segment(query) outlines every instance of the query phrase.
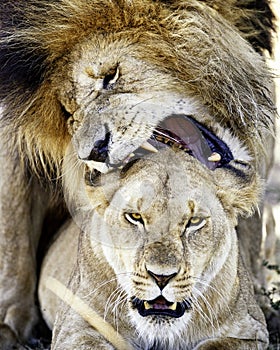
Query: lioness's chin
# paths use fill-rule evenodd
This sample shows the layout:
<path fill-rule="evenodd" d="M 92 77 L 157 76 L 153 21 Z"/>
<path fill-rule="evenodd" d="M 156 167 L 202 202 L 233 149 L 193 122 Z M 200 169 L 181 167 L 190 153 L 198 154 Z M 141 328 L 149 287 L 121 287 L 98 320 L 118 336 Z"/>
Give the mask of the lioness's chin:
<path fill-rule="evenodd" d="M 185 312 L 182 317 L 178 318 L 162 315 L 151 315 L 144 317 L 140 315 L 138 311 L 134 309 L 130 309 L 129 313 L 131 322 L 136 329 L 139 336 L 145 344 L 146 346 L 151 347 L 155 344 L 162 344 L 166 348 L 171 349 L 175 347 L 179 348 L 179 343 L 183 341 L 182 339 L 182 335 L 191 317 L 191 313 Z M 184 341 L 186 340 L 184 336 Z"/>

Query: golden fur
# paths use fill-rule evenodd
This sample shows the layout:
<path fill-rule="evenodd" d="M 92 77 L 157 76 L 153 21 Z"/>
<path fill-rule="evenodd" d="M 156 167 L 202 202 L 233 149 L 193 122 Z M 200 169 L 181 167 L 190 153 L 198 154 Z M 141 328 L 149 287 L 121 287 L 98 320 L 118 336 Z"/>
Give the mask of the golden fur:
<path fill-rule="evenodd" d="M 253 11 L 247 13 L 244 9 L 251 4 L 248 0 L 240 6 L 232 0 L 226 6 L 218 1 L 209 3 L 202 1 L 174 1 L 169 5 L 155 1 L 102 1 L 64 0 L 59 3 L 30 1 L 19 8 L 16 1 L 3 1 L 2 10 L 4 19 L 8 4 L 24 24 L 22 27 L 10 26 L 2 40 L 3 48 L 15 45 L 15 55 L 22 55 L 22 59 L 34 56 L 34 61 L 26 62 L 26 72 L 20 71 L 20 77 L 11 77 L 19 83 L 3 82 L 4 119 L 9 118 L 8 132 L 24 156 L 28 155 L 29 160 L 36 169 L 41 160 L 43 167 L 53 165 L 58 168 L 70 139 L 65 121 L 66 116 L 73 113 L 80 107 L 76 97 L 77 82 L 73 81 L 73 67 L 80 58 L 82 50 L 89 50 L 90 61 L 81 62 L 85 70 L 90 63 L 102 64 L 102 57 L 97 57 L 112 43 L 112 49 L 120 50 L 118 60 L 133 47 L 132 53 L 156 71 L 160 70 L 163 78 L 167 77 L 172 85 L 171 89 L 198 98 L 203 105 L 208 107 L 215 121 L 231 129 L 241 140 L 246 139 L 246 145 L 258 150 L 262 146 L 263 127 L 271 125 L 271 112 L 273 108 L 269 93 L 269 77 L 263 60 L 241 37 L 234 25 L 254 16 Z M 24 74 L 33 74 L 36 69 L 38 76 L 30 90 L 23 91 L 27 82 Z M 13 62 L 12 68 L 3 70 L 3 74 L 16 74 L 22 67 Z M 107 59 L 109 68 L 116 64 L 114 54 Z M 166 82 L 156 81 L 159 89 L 166 89 Z M 246 36 L 254 36 L 254 26 L 249 31 Z M 4 59 L 9 64 L 13 51 Z M 106 61 L 102 73 L 106 74 Z M 84 86 L 84 95 L 89 87 Z M 135 88 L 130 86 L 129 91 L 133 92 Z M 146 82 L 141 80 L 144 90 Z M 147 81 L 147 86 L 151 85 L 152 81 Z M 222 17 L 219 12 L 227 17 Z"/>
<path fill-rule="evenodd" d="M 274 109 L 270 75 L 260 52 L 271 49 L 271 33 L 273 17 L 268 2 L 261 0 L 228 1 L 134 0 L 25 0 L 2 0 L 0 4 L 0 98 L 1 108 L 0 163 L 1 198 L 0 213 L 0 345 L 8 343 L 15 346 L 30 337 L 32 327 L 37 321 L 34 299 L 36 291 L 36 254 L 41 233 L 49 231 L 46 222 L 58 227 L 67 213 L 60 186 L 61 166 L 68 144 L 72 141 L 76 154 L 92 168 L 101 167 L 100 162 L 94 164 L 89 158 L 96 143 L 110 135 L 106 170 L 122 162 L 146 140 L 150 138 L 155 128 L 170 115 L 190 116 L 229 151 L 230 159 L 238 159 L 255 167 L 262 178 L 266 178 L 271 161 L 273 118 Z M 252 261 L 259 257 L 261 233 L 258 229 L 255 235 Z M 220 166 L 231 168 L 228 159 Z M 247 176 L 246 171 L 240 174 L 237 170 L 236 176 Z M 260 218 L 255 218 L 259 226 Z"/>
<path fill-rule="evenodd" d="M 129 348 L 140 349 L 244 349 L 267 349 L 268 339 L 264 317 L 255 300 L 250 272 L 243 263 L 250 252 L 240 249 L 235 228 L 238 215 L 248 215 L 258 200 L 260 185 L 253 169 L 249 170 L 250 177 L 243 181 L 223 169 L 212 172 L 185 153 L 167 150 L 127 166 L 123 170 L 103 176 L 98 185 L 94 183 L 86 185 L 81 181 L 76 184 L 66 179 L 67 190 L 79 206 L 78 214 L 73 222 L 65 226 L 44 260 L 39 289 L 40 302 L 44 317 L 52 329 L 54 322 L 52 350 L 111 348 L 104 332 L 99 332 L 98 317 L 103 318 L 117 329 L 119 334 L 128 342 Z M 179 318 L 160 314 L 143 316 L 138 312 L 133 300 L 152 301 L 160 295 L 171 303 L 189 302 L 191 306 Z M 71 290 L 97 314 L 92 313 L 91 327 L 77 311 L 76 306 L 77 301 L 73 299 L 73 303 L 59 305 L 59 299 L 51 292 L 50 275 L 70 286 Z M 169 281 L 160 283 L 160 276 L 168 276 Z M 228 179 L 232 184 L 232 191 L 227 186 Z M 241 171 L 245 165 L 235 164 Z M 79 246 L 77 254 L 73 246 Z M 77 179 L 84 178 L 81 172 Z M 248 191 L 251 196 L 250 201 L 247 196 Z M 252 240 L 255 232 L 250 232 Z"/>

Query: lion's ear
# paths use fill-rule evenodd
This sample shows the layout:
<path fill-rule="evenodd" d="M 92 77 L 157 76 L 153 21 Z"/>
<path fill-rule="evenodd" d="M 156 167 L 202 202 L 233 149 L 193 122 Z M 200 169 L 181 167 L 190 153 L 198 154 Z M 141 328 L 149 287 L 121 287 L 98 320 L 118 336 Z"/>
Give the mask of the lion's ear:
<path fill-rule="evenodd" d="M 234 160 L 225 167 L 216 169 L 214 173 L 215 180 L 218 188 L 218 192 L 217 194 L 226 210 L 237 217 L 239 215 L 248 217 L 252 215 L 259 203 L 262 196 L 262 183 L 255 169 L 248 163 L 243 162 L 236 160 Z"/>

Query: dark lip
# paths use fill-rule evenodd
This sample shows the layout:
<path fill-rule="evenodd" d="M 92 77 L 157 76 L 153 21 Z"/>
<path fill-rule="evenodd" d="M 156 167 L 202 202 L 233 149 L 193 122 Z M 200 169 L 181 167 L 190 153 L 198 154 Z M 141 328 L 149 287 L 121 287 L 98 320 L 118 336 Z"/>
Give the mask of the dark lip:
<path fill-rule="evenodd" d="M 231 151 L 227 144 L 206 127 L 190 116 L 178 114 L 174 115 L 170 115 L 156 127 L 151 136 L 147 141 L 158 150 L 168 147 L 187 153 L 197 159 L 211 170 L 224 166 L 234 159 Z M 140 158 L 150 153 L 140 147 L 134 151 L 134 157 L 123 161 L 122 163 L 114 164 L 107 163 L 109 166 L 115 168 L 125 165 L 129 161 Z M 209 157 L 214 154 L 219 154 L 219 161 L 210 161 Z"/>
<path fill-rule="evenodd" d="M 177 306 L 175 310 L 172 310 L 169 308 L 173 303 L 166 300 L 162 295 L 152 300 L 142 300 L 136 297 L 131 298 L 132 307 L 137 309 L 138 313 L 143 317 L 152 316 L 160 316 L 158 317 L 166 316 L 172 318 L 179 318 L 183 316 L 185 312 L 191 309 L 191 305 L 190 302 L 186 300 L 182 302 L 177 302 Z M 150 305 L 150 309 L 146 309 L 144 305 L 145 301 Z"/>
<path fill-rule="evenodd" d="M 158 125 L 154 131 L 152 138 L 149 140 L 154 146 L 155 140 L 158 144 L 156 148 L 162 148 L 162 144 L 181 149 L 195 158 L 212 170 L 218 167 L 222 167 L 229 163 L 233 158 L 232 153 L 227 144 L 218 137 L 206 127 L 194 119 L 193 117 L 184 115 L 171 115 Z M 209 161 L 209 157 L 214 153 L 220 154 L 220 161 Z"/>

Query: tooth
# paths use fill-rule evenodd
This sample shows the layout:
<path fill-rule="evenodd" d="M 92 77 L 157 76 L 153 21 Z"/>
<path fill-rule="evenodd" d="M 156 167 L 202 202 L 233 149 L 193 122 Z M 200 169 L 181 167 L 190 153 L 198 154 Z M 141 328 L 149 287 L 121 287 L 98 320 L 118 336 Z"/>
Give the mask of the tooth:
<path fill-rule="evenodd" d="M 135 155 L 136 154 L 132 153 L 129 155 L 129 158 L 133 158 Z"/>
<path fill-rule="evenodd" d="M 208 161 L 215 162 L 217 162 L 221 160 L 221 155 L 219 153 L 215 152 L 214 151 L 211 155 L 211 156 L 208 157 Z"/>
<path fill-rule="evenodd" d="M 147 310 L 152 308 L 152 306 L 146 301 L 144 301 L 144 308 Z"/>
<path fill-rule="evenodd" d="M 173 310 L 174 312 L 176 310 L 177 306 L 177 302 L 173 303 L 170 307 L 169 305 L 169 309 Z"/>
<path fill-rule="evenodd" d="M 159 151 L 147 141 L 145 141 L 140 147 L 150 152 L 156 153 Z"/>
<path fill-rule="evenodd" d="M 85 163 L 91 171 L 94 169 L 95 169 L 101 172 L 101 173 L 105 173 L 109 171 L 109 168 L 107 164 L 99 162 L 91 161 L 84 161 Z"/>

